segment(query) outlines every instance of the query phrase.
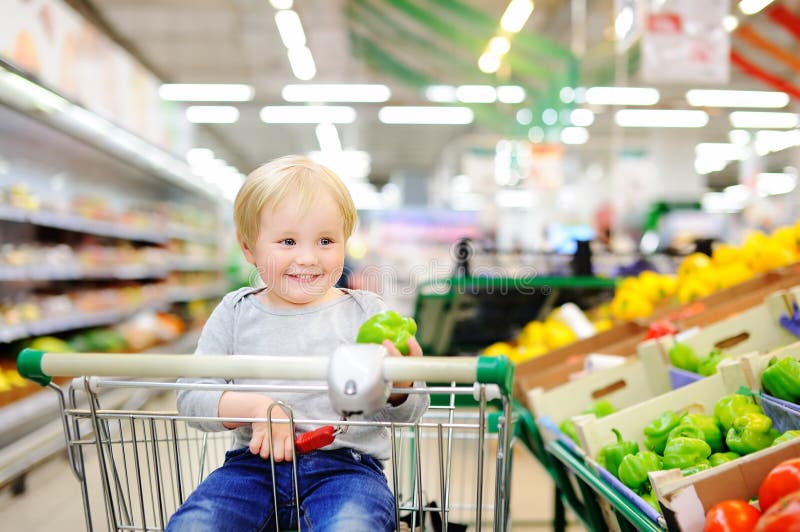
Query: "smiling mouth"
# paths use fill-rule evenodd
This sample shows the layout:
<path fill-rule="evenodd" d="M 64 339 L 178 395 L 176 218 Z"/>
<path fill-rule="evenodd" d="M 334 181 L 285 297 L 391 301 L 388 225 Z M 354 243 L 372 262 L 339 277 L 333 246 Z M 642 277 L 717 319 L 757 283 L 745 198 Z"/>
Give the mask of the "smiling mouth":
<path fill-rule="evenodd" d="M 310 282 L 315 280 L 321 276 L 321 274 L 287 274 L 288 277 L 294 280 L 301 282 Z"/>

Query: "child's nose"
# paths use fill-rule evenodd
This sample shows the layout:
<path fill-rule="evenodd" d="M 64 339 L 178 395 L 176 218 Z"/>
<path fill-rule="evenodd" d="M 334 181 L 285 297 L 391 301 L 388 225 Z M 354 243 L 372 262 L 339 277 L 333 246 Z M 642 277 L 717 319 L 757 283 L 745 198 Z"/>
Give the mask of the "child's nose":
<path fill-rule="evenodd" d="M 312 248 L 303 247 L 298 250 L 295 260 L 298 264 L 313 264 L 317 262 L 317 258 Z"/>

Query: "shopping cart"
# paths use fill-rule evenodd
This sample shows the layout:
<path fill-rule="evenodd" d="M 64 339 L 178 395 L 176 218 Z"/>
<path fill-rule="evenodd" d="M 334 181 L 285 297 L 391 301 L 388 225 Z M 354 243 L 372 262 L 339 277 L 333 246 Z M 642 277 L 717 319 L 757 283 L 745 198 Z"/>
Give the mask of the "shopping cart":
<path fill-rule="evenodd" d="M 87 529 L 162 531 L 173 512 L 211 471 L 220 465 L 232 441 L 230 432 L 204 433 L 189 426 L 190 421 L 199 421 L 170 411 L 103 410 L 103 391 L 116 388 L 146 389 L 164 391 L 192 387 L 210 390 L 271 391 L 279 386 L 189 384 L 173 382 L 177 377 L 206 377 L 319 381 L 318 385 L 292 387 L 297 391 L 328 391 L 336 411 L 352 411 L 360 393 L 374 397 L 376 391 L 363 384 L 364 373 L 342 382 L 342 372 L 334 371 L 333 357 L 188 357 L 184 355 L 53 353 L 24 349 L 17 358 L 20 374 L 56 391 L 61 404 L 68 454 L 72 469 L 80 484 Z M 513 423 L 511 401 L 513 366 L 503 357 L 441 357 L 399 358 L 378 356 L 380 382 L 403 380 L 451 384 L 390 391 L 435 395 L 438 400 L 417 423 L 391 423 L 359 420 L 357 415 L 335 423 L 344 430 L 353 425 L 377 424 L 388 428 L 391 435 L 391 459 L 386 466 L 389 485 L 395 495 L 397 530 L 510 530 L 509 500 Z M 318 426 L 331 425 L 331 420 L 294 419 L 288 408 L 289 419 L 273 421 Z M 76 376 L 65 389 L 50 382 L 52 376 Z M 236 418 L 216 418 L 222 421 L 255 421 Z M 375 401 L 375 397 L 361 398 L 365 401 Z M 354 383 L 361 385 L 355 394 Z"/>

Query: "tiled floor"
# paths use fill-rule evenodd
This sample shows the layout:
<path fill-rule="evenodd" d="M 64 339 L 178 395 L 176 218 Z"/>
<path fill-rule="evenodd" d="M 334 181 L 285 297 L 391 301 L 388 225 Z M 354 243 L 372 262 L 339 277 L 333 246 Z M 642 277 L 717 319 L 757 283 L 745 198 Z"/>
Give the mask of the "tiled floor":
<path fill-rule="evenodd" d="M 84 509 L 79 484 L 70 470 L 64 456 L 49 461 L 27 475 L 25 493 L 14 497 L 7 488 L 0 493 L 0 526 L 3 530 L 28 532 L 75 531 L 85 530 Z M 553 485 L 546 473 L 526 449 L 519 445 L 515 450 L 511 495 L 512 530 L 523 532 L 545 531 L 551 528 Z M 96 529 L 105 530 L 102 492 L 97 489 L 92 492 L 90 499 Z M 584 530 L 581 526 L 574 524 L 568 528 L 572 532 Z M 88 467 L 96 467 L 95 459 Z M 570 516 L 570 521 L 575 522 L 574 516 Z"/>

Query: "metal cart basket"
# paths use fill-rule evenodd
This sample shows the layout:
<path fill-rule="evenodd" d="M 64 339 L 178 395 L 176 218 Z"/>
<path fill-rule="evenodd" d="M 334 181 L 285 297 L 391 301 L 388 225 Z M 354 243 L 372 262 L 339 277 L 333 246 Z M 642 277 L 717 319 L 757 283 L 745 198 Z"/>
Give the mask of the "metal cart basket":
<path fill-rule="evenodd" d="M 88 530 L 163 530 L 176 509 L 211 471 L 220 466 L 233 440 L 229 432 L 201 432 L 189 426 L 191 419 L 166 409 L 159 411 L 106 410 L 102 406 L 101 390 L 119 387 L 171 391 L 187 386 L 269 392 L 270 386 L 189 384 L 173 382 L 178 377 L 258 378 L 319 380 L 318 386 L 297 385 L 297 392 L 325 390 L 336 383 L 326 377 L 328 358 L 291 356 L 291 364 L 280 357 L 202 357 L 202 368 L 197 357 L 170 355 L 48 353 L 27 349 L 18 356 L 19 373 L 56 391 L 61 402 L 68 455 L 74 473 L 79 480 Z M 358 416 L 343 421 L 293 419 L 289 408 L 289 422 L 308 426 L 337 424 L 342 430 L 354 425 L 379 424 L 387 427 L 391 436 L 391 459 L 384 468 L 395 499 L 397 530 L 510 530 L 509 502 L 511 446 L 513 439 L 512 413 L 510 395 L 514 367 L 504 358 L 472 357 L 382 358 L 382 374 L 385 381 L 397 380 L 447 382 L 452 384 L 403 390 L 408 393 L 436 394 L 439 399 L 417 423 L 394 423 L 359 420 Z M 82 376 L 63 388 L 50 382 L 52 376 Z M 474 406 L 464 407 L 458 395 L 471 396 Z M 222 421 L 253 421 L 221 417 Z M 500 406 L 499 413 L 488 403 Z"/>

